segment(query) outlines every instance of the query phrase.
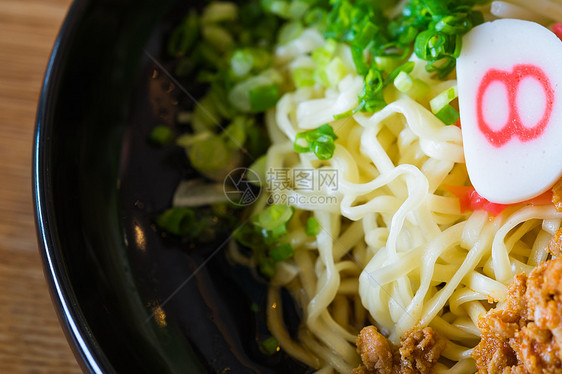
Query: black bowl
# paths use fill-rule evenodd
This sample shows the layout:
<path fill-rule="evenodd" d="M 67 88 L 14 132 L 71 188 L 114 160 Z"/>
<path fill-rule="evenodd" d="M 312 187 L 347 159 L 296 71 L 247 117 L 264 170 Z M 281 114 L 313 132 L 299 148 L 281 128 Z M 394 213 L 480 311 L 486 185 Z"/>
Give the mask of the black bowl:
<path fill-rule="evenodd" d="M 170 0 L 80 0 L 73 4 L 62 28 L 49 63 L 38 109 L 33 174 L 38 235 L 46 273 L 61 322 L 84 370 L 93 373 L 172 373 L 229 372 L 236 373 L 307 372 L 306 368 L 281 353 L 266 357 L 258 348 L 258 341 L 267 333 L 263 314 L 266 286 L 257 281 L 246 269 L 229 264 L 224 255 L 224 240 L 205 246 L 194 246 L 177 238 L 163 236 L 154 226 L 154 215 L 169 207 L 174 189 L 179 181 L 192 173 L 181 150 L 171 147 L 160 149 L 151 146 L 146 140 L 151 127 L 173 117 L 175 101 L 189 98 L 173 87 L 173 77 L 165 75 L 166 67 L 160 65 L 164 42 L 172 26 L 192 7 L 200 7 L 201 3 Z M 154 70 L 161 78 L 153 79 Z M 171 99 L 172 109 L 166 102 Z"/>

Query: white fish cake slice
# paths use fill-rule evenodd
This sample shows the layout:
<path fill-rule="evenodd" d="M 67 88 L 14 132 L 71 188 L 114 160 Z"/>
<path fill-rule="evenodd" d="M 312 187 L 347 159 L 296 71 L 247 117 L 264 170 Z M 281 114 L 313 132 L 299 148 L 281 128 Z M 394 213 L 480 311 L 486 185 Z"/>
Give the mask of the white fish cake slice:
<path fill-rule="evenodd" d="M 549 189 L 562 176 L 562 43 L 550 30 L 536 23 L 521 20 L 503 19 L 478 25 L 464 36 L 461 55 L 457 61 L 457 68 L 460 114 L 466 163 L 471 182 L 480 195 L 492 202 L 506 204 L 520 202 L 537 196 Z"/>

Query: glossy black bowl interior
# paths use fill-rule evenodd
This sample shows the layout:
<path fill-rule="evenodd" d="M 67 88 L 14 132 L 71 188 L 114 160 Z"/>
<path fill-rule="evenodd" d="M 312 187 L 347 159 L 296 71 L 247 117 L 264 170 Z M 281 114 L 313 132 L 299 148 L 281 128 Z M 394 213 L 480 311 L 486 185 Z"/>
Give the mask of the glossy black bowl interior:
<path fill-rule="evenodd" d="M 34 161 L 34 186 L 39 239 L 48 279 L 51 285 L 53 298 L 68 336 L 85 371 L 109 373 L 197 373 L 201 372 L 234 373 L 307 372 L 306 368 L 281 353 L 268 357 L 259 351 L 257 341 L 267 334 L 263 314 L 266 287 L 254 279 L 246 269 L 231 266 L 225 258 L 223 241 L 205 246 L 194 246 L 177 238 L 165 237 L 154 226 L 154 216 L 169 206 L 175 186 L 183 178 L 193 175 L 181 150 L 173 147 L 154 148 L 146 140 L 150 129 L 157 124 L 173 120 L 175 102 L 189 99 L 165 73 L 164 41 L 172 26 L 191 7 L 201 6 L 197 2 L 166 0 L 81 0 L 72 6 L 57 42 L 48 70 L 39 106 Z"/>

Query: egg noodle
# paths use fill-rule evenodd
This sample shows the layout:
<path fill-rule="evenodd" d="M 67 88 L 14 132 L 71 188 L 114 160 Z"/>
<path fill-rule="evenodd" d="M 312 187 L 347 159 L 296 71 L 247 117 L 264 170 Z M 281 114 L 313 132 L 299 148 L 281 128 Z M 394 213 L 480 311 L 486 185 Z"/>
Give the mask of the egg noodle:
<path fill-rule="evenodd" d="M 349 373 L 360 364 L 355 345 L 356 336 L 368 318 L 393 344 L 398 344 L 403 333 L 415 327 L 430 326 L 448 341 L 435 372 L 462 373 L 477 371 L 470 353 L 480 340 L 477 318 L 506 297 L 507 286 L 516 273 L 527 273 L 548 257 L 547 244 L 560 225 L 562 217 L 552 206 L 519 205 L 508 208 L 495 217 L 482 210 L 461 213 L 458 200 L 445 186 L 470 186 L 465 166 L 460 127 L 446 126 L 431 112 L 428 101 L 412 99 L 392 87 L 384 92 L 389 105 L 375 114 L 358 113 L 344 119 L 334 120 L 334 116 L 355 108 L 364 79 L 356 73 L 349 48 L 338 43 L 336 54 L 345 65 L 346 77 L 333 87 L 316 86 L 299 88 L 285 94 L 265 117 L 272 144 L 267 154 L 267 170 L 324 170 L 337 184 L 337 188 L 325 186 L 308 191 L 299 190 L 291 172 L 288 189 L 270 174 L 268 194 L 263 194 L 254 209 L 258 213 L 272 196 L 282 196 L 296 208 L 288 227 L 288 240 L 296 252 L 293 257 L 279 264 L 269 290 L 267 316 L 269 328 L 285 352 L 322 373 Z M 296 39 L 276 49 L 275 64 L 288 81 L 298 67 L 316 67 L 309 54 L 326 43 L 322 35 L 313 29 L 307 29 Z M 293 146 L 297 133 L 315 128 L 329 122 L 338 137 L 333 158 L 321 162 L 311 153 L 296 153 Z M 295 336 L 291 336 L 285 326 L 280 292 L 283 287 L 288 290 L 303 313 L 301 326 Z M 424 63 L 413 58 L 417 65 L 410 75 L 427 83 L 433 97 L 456 84 L 455 80 L 435 80 L 424 70 Z M 321 233 L 311 238 L 305 234 L 303 222 L 312 215 L 320 223 Z M 242 258 L 234 243 L 229 249 L 232 258 Z M 312 173 L 314 186 L 322 186 L 318 173 Z"/>

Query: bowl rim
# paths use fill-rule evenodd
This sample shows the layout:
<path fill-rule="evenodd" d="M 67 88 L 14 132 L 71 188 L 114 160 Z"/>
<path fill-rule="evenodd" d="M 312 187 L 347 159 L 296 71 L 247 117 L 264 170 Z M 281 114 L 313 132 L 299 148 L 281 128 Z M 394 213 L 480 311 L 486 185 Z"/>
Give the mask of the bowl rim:
<path fill-rule="evenodd" d="M 37 107 L 33 144 L 32 167 L 32 188 L 36 231 L 39 250 L 42 259 L 44 275 L 48 283 L 52 302 L 55 307 L 61 326 L 80 366 L 85 372 L 96 373 L 113 372 L 111 365 L 90 330 L 86 319 L 79 306 L 78 299 L 72 287 L 68 281 L 68 275 L 58 243 L 54 215 L 50 207 L 53 202 L 53 190 L 49 180 L 50 170 L 46 167 L 50 157 L 49 151 L 50 143 L 46 141 L 49 130 L 49 115 L 54 109 L 56 103 L 55 94 L 60 84 L 60 78 L 63 72 L 67 56 L 65 52 L 71 43 L 71 36 L 77 28 L 89 4 L 89 0 L 74 0 L 68 10 L 55 41 L 47 64 Z"/>

